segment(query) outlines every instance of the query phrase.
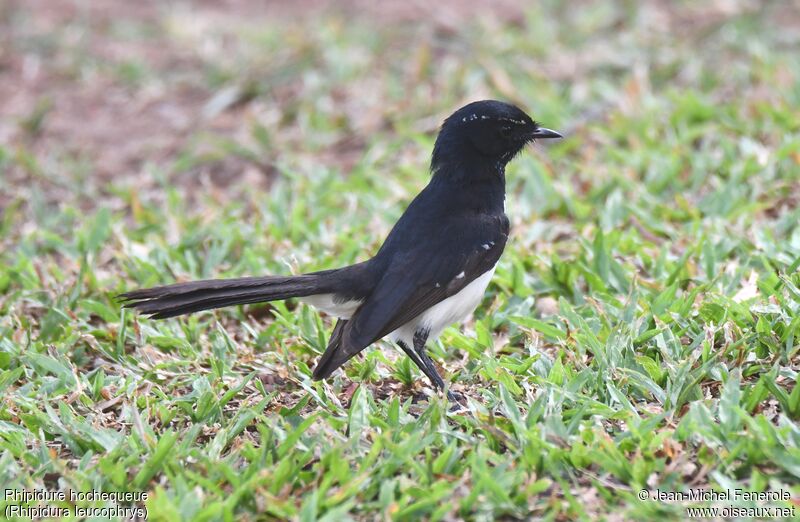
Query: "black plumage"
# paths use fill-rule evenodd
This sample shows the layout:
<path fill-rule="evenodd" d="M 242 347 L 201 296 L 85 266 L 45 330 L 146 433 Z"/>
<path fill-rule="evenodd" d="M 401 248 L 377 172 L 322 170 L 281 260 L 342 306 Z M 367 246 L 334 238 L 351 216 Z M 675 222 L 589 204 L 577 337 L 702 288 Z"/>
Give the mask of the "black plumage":
<path fill-rule="evenodd" d="M 338 317 L 327 348 L 313 372 L 314 379 L 327 378 L 346 361 L 377 340 L 387 336 L 395 340 L 437 387 L 444 388 L 444 383 L 424 350 L 426 341 L 437 336 L 448 324 L 464 320 L 478 304 L 508 239 L 509 223 L 504 211 L 506 164 L 530 142 L 536 139 L 561 137 L 557 132 L 541 127 L 516 106 L 497 101 L 481 101 L 466 105 L 445 120 L 435 143 L 431 164 L 432 180 L 412 202 L 396 224 L 375 256 L 367 261 L 343 268 L 287 277 L 273 276 L 190 282 L 128 292 L 121 295 L 126 305 L 157 318 L 165 318 L 220 307 L 298 297 Z"/>

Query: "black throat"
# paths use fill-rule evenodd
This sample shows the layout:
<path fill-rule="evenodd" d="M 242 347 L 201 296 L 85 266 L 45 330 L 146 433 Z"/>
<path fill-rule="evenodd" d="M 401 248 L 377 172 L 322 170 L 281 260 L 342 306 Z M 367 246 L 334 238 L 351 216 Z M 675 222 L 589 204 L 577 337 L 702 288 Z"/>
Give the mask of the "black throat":
<path fill-rule="evenodd" d="M 438 158 L 434 157 L 431 167 L 433 178 L 430 183 L 431 188 L 450 201 L 452 205 L 466 211 L 491 214 L 503 214 L 505 197 L 505 163 L 490 160 L 484 157 L 474 157 L 462 156 L 456 161 L 449 161 L 455 158 Z"/>

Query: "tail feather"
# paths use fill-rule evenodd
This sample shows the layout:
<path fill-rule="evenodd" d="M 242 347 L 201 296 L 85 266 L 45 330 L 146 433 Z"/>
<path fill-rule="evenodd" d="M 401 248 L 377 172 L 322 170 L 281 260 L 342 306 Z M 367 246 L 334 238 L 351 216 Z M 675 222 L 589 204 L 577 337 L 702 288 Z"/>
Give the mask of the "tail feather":
<path fill-rule="evenodd" d="M 317 363 L 313 371 L 312 376 L 313 380 L 321 380 L 328 377 L 345 362 L 352 356 L 344 353 L 341 349 L 341 342 L 343 332 L 348 320 L 344 319 L 340 319 L 336 324 L 333 330 L 326 350 Z"/>
<path fill-rule="evenodd" d="M 157 319 L 167 318 L 199 311 L 235 305 L 247 304 L 307 296 L 332 291 L 326 287 L 327 276 L 331 271 L 287 277 L 272 276 L 214 280 L 196 281 L 131 291 L 118 296 L 124 301 L 124 307 L 136 309 Z"/>
<path fill-rule="evenodd" d="M 195 281 L 130 291 L 119 295 L 124 307 L 135 309 L 156 319 L 162 319 L 195 312 L 235 305 L 256 303 L 322 294 L 335 293 L 337 287 L 341 287 L 340 277 L 329 277 L 335 273 L 347 270 L 352 267 L 345 268 L 289 277 L 271 276 Z M 325 352 L 318 362 L 313 372 L 313 379 L 320 380 L 328 377 L 354 355 L 342 349 L 342 339 L 344 330 L 349 320 L 341 319 L 336 323 Z M 339 276 L 347 275 L 340 272 Z"/>

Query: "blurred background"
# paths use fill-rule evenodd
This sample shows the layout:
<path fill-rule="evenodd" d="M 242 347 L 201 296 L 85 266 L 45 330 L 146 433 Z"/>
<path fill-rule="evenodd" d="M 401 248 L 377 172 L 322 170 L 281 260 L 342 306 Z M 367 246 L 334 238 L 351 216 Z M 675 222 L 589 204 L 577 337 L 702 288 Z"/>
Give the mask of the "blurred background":
<path fill-rule="evenodd" d="M 89 189 L 131 181 L 146 188 L 157 171 L 190 184 L 267 186 L 277 165 L 306 159 L 346 173 L 372 143 L 399 131 L 432 133 L 444 115 L 466 102 L 490 96 L 516 101 L 549 126 L 574 131 L 582 125 L 653 108 L 663 96 L 675 104 L 691 104 L 684 97 L 708 96 L 696 102 L 712 110 L 735 99 L 744 108 L 781 103 L 775 96 L 796 94 L 796 69 L 780 65 L 778 52 L 796 50 L 800 18 L 796 2 L 729 0 L 702 2 L 520 2 L 500 0 L 483 2 L 278 1 L 236 0 L 187 2 L 157 1 L 5 0 L 0 7 L 0 140 L 7 156 L 30 156 L 30 163 L 5 171 L 2 203 L 7 206 L 16 186 L 64 181 L 64 174 L 51 176 L 53 165 L 68 163 L 81 172 Z M 664 106 L 648 124 L 655 128 L 669 122 L 669 109 Z M 597 136 L 585 147 L 614 145 L 614 136 Z"/>

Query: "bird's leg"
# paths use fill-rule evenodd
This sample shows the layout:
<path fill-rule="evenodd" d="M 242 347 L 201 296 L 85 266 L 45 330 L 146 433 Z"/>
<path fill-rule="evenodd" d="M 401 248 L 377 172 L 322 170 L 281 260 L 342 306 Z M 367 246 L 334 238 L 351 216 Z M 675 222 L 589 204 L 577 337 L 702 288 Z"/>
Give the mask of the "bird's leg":
<path fill-rule="evenodd" d="M 444 382 L 440 376 L 425 352 L 424 351 L 424 342 L 422 354 L 415 349 L 410 348 L 404 341 L 397 341 L 398 344 L 414 363 L 428 378 L 434 386 L 435 388 L 444 389 Z M 416 335 L 415 337 L 415 347 L 416 345 Z"/>
<path fill-rule="evenodd" d="M 400 347 L 412 361 L 426 376 L 433 381 L 433 379 L 430 375 L 424 362 L 420 359 L 415 351 L 411 348 L 403 341 L 397 339 L 397 343 Z"/>
<path fill-rule="evenodd" d="M 414 351 L 422 364 L 416 363 L 431 381 L 433 385 L 443 391 L 445 390 L 445 384 L 434 364 L 426 352 L 425 346 L 429 332 L 422 330 L 417 330 L 413 336 Z M 451 392 L 447 390 L 447 399 L 456 403 L 459 399 Z"/>

